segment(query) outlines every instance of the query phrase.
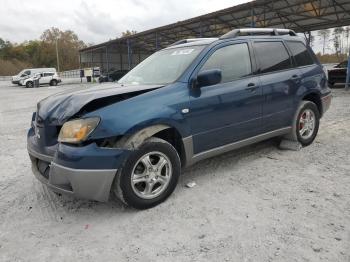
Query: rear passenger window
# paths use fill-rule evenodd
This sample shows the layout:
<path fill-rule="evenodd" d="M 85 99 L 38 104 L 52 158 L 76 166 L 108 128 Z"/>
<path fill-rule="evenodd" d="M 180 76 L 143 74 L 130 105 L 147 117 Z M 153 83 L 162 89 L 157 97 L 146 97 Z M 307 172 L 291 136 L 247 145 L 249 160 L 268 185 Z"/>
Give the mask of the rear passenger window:
<path fill-rule="evenodd" d="M 314 64 L 314 61 L 309 52 L 304 44 L 300 42 L 296 42 L 288 41 L 287 44 L 293 56 L 297 66 L 304 66 Z"/>
<path fill-rule="evenodd" d="M 229 82 L 249 75 L 252 73 L 250 56 L 248 47 L 246 43 L 242 44 L 236 44 L 223 47 L 215 51 L 204 64 L 200 71 L 210 70 L 211 69 L 218 69 L 222 70 L 222 83 Z"/>
<path fill-rule="evenodd" d="M 291 60 L 289 55 L 285 47 L 282 42 L 255 42 L 254 45 L 255 50 L 259 63 L 260 73 L 265 73 L 282 70 L 286 69 L 291 68 Z"/>

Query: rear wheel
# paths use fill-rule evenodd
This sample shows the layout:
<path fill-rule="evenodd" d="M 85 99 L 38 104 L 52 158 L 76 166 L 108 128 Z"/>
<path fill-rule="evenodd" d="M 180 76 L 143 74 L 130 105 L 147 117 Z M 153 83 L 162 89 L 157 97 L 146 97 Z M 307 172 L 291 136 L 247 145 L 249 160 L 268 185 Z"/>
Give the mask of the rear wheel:
<path fill-rule="evenodd" d="M 175 189 L 181 170 L 180 159 L 177 152 L 173 146 L 164 140 L 156 138 L 150 138 L 143 143 L 138 150 L 132 152 L 123 167 L 118 173 L 114 183 L 113 191 L 117 197 L 123 201 L 124 203 L 137 209 L 145 209 L 153 207 L 166 200 Z"/>
<path fill-rule="evenodd" d="M 309 101 L 302 101 L 299 107 L 296 115 L 293 122 L 293 128 L 291 132 L 287 137 L 287 139 L 293 140 L 298 142 L 304 146 L 308 146 L 313 142 L 317 135 L 319 127 L 319 123 L 320 115 L 319 111 L 317 107 L 313 102 Z"/>
<path fill-rule="evenodd" d="M 33 86 L 34 86 L 32 81 L 28 81 L 26 84 L 26 88 L 33 88 Z"/>
<path fill-rule="evenodd" d="M 57 80 L 51 80 L 50 82 L 50 86 L 57 86 L 58 83 Z"/>

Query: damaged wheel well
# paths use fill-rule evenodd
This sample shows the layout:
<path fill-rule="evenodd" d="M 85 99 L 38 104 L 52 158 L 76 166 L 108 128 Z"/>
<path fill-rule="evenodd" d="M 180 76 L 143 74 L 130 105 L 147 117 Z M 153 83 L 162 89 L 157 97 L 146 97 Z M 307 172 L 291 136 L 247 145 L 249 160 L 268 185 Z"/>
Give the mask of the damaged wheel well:
<path fill-rule="evenodd" d="M 134 150 L 138 148 L 145 140 L 152 137 L 156 137 L 164 140 L 171 144 L 177 151 L 181 160 L 181 163 L 184 167 L 185 163 L 185 151 L 183 143 L 181 134 L 174 128 L 166 125 L 155 125 L 143 129 L 131 135 L 127 136 L 120 136 L 116 137 L 112 140 L 108 140 L 108 143 L 103 144 L 108 144 L 112 147 L 129 149 L 130 150 Z"/>
<path fill-rule="evenodd" d="M 164 140 L 171 144 L 176 150 L 178 153 L 181 161 L 181 165 L 184 166 L 185 166 L 186 162 L 185 164 L 186 159 L 185 156 L 185 151 L 181 136 L 179 132 L 174 128 L 171 128 L 171 127 L 154 134 L 153 136 Z"/>

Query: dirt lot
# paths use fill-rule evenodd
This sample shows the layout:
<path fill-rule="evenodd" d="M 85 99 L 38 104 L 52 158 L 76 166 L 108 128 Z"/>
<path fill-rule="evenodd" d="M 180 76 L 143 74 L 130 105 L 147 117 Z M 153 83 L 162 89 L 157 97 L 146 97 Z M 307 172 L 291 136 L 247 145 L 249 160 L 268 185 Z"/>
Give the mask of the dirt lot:
<path fill-rule="evenodd" d="M 319 134 L 314 144 L 298 152 L 277 150 L 274 141 L 268 141 L 204 161 L 185 171 L 175 192 L 166 202 L 155 208 L 144 211 L 137 211 L 124 207 L 118 202 L 100 203 L 73 199 L 52 193 L 39 183 L 32 174 L 26 148 L 26 135 L 32 113 L 38 100 L 64 89 L 75 88 L 74 84 L 55 88 L 25 89 L 0 82 L 0 261 L 182 261 L 350 261 L 350 93 L 339 89 L 334 90 L 334 97 L 331 109 L 322 120 Z M 183 186 L 190 181 L 195 181 L 197 186 L 190 189 Z"/>

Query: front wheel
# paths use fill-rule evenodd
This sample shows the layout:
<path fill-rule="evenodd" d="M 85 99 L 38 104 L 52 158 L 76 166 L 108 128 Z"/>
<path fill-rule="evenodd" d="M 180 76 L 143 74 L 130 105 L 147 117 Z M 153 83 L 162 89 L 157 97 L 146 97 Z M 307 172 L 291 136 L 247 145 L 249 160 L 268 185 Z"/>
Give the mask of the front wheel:
<path fill-rule="evenodd" d="M 153 207 L 166 200 L 174 190 L 177 184 L 181 169 L 180 158 L 175 148 L 170 144 L 164 140 L 157 138 L 150 138 L 143 143 L 140 148 L 132 152 L 122 168 L 118 173 L 114 182 L 113 191 L 118 198 L 128 205 L 137 209 L 145 209 Z"/>
<path fill-rule="evenodd" d="M 292 140 L 299 142 L 303 146 L 308 146 L 313 142 L 317 135 L 319 127 L 320 113 L 317 107 L 313 102 L 309 101 L 302 101 L 298 109 L 293 121 L 293 127 L 291 133 L 286 138 Z"/>
<path fill-rule="evenodd" d="M 28 81 L 26 84 L 26 88 L 33 88 L 34 85 L 32 81 Z"/>

